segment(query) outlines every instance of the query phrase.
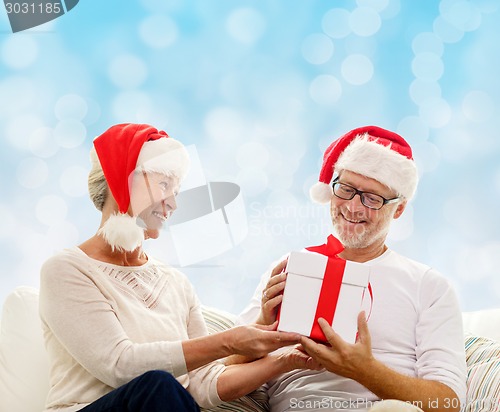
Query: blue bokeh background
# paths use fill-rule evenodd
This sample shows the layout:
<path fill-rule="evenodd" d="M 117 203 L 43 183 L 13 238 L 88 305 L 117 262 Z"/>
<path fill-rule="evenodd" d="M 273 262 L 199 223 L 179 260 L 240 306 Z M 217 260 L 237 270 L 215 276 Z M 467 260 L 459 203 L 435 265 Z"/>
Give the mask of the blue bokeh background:
<path fill-rule="evenodd" d="M 464 311 L 498 306 L 500 295 L 500 220 L 497 213 L 500 202 L 500 42 L 500 5 L 497 0 L 444 0 L 440 1 L 364 0 L 353 1 L 283 0 L 252 1 L 234 0 L 108 0 L 99 2 L 82 0 L 71 12 L 42 26 L 12 35 L 5 9 L 0 8 L 0 258 L 0 303 L 17 284 L 37 286 L 40 264 L 58 249 L 80 243 L 95 232 L 100 218 L 86 195 L 86 177 L 89 166 L 88 154 L 94 137 L 116 122 L 149 122 L 172 136 L 197 149 L 207 180 L 239 183 L 245 202 L 249 231 L 244 241 L 229 251 L 197 265 L 182 268 L 196 286 L 203 303 L 238 312 L 247 304 L 262 272 L 285 252 L 323 242 L 330 229 L 327 207 L 310 204 L 307 189 L 316 181 L 323 151 L 332 140 L 354 127 L 372 123 L 401 133 L 412 144 L 421 177 L 418 194 L 402 218 L 394 223 L 388 243 L 397 251 L 436 267 L 455 284 Z"/>

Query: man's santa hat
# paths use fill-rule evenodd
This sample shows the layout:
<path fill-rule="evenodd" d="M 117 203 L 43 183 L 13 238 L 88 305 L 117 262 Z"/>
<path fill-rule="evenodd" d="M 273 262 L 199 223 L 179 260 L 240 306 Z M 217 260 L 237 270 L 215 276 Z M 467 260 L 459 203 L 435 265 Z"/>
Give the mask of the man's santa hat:
<path fill-rule="evenodd" d="M 135 172 L 155 172 L 171 176 L 175 176 L 182 180 L 185 176 L 189 167 L 189 158 L 186 150 L 181 143 L 170 137 L 166 133 L 146 124 L 132 124 L 128 123 L 113 126 L 95 139 L 91 153 L 91 162 L 100 164 L 110 191 L 118 205 L 118 213 L 110 216 L 98 232 L 114 250 L 133 251 L 139 246 L 144 239 L 144 229 L 137 225 L 137 216 L 129 215 L 131 178 Z"/>
<path fill-rule="evenodd" d="M 334 173 L 339 173 L 344 169 L 376 180 L 393 190 L 400 196 L 408 200 L 412 198 L 415 192 L 418 181 L 418 172 L 412 156 L 412 150 L 408 143 L 398 134 L 376 126 L 364 126 L 350 131 L 332 143 L 325 151 L 318 182 L 311 187 L 310 195 L 313 200 L 319 203 L 326 203 L 330 201 L 333 195 L 333 190 L 331 184 Z"/>

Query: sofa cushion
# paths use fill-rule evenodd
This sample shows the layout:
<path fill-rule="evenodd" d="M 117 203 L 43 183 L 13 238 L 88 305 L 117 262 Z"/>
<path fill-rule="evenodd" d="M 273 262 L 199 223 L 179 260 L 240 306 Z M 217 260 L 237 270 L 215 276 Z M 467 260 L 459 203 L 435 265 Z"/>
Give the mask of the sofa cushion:
<path fill-rule="evenodd" d="M 6 299 L 3 306 L 0 328 L 0 411 L 19 412 L 38 412 L 44 409 L 45 399 L 48 392 L 48 375 L 49 367 L 42 336 L 40 319 L 38 313 L 38 289 L 23 286 L 15 289 Z"/>
<path fill-rule="evenodd" d="M 465 412 L 500 412 L 500 343 L 490 339 L 469 334 L 465 338 L 465 344 L 468 374 L 467 383 L 467 404 Z"/>
<path fill-rule="evenodd" d="M 487 309 L 478 311 L 464 312 L 462 316 L 463 318 L 464 331 L 471 334 L 490 338 L 500 342 L 500 307 L 495 309 Z"/>

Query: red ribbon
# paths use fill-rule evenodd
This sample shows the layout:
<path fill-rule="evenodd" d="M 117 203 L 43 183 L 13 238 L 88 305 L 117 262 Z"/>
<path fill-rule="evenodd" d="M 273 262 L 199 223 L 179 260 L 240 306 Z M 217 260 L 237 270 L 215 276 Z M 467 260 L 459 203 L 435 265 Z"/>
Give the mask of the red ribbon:
<path fill-rule="evenodd" d="M 318 322 L 318 318 L 324 318 L 331 325 L 333 321 L 342 282 L 346 261 L 337 256 L 344 248 L 340 241 L 330 234 L 327 239 L 327 243 L 322 245 L 309 247 L 305 249 L 312 252 L 323 254 L 328 257 L 327 265 L 325 271 L 312 328 L 310 334 L 311 339 L 327 342 L 327 339 L 322 330 Z"/>

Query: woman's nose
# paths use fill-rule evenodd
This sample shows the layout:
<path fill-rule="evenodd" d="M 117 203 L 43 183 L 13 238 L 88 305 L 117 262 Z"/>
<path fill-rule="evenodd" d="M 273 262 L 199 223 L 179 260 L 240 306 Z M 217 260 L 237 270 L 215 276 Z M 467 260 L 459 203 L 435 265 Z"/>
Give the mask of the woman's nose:
<path fill-rule="evenodd" d="M 172 196 L 167 197 L 163 202 L 166 207 L 168 211 L 173 212 L 177 207 L 176 198 L 175 200 L 175 195 L 170 195 Z"/>

